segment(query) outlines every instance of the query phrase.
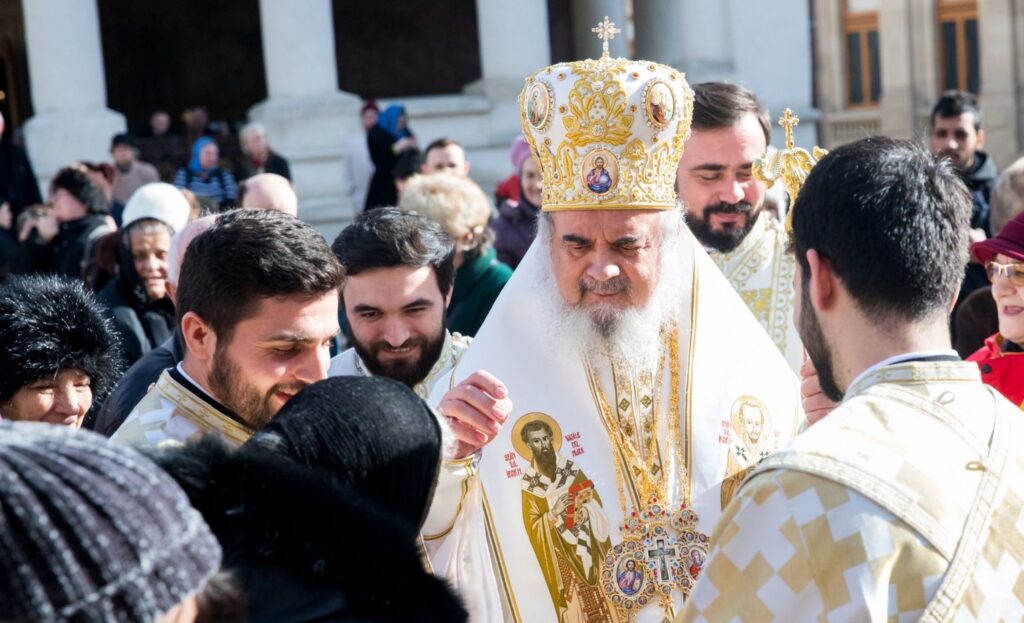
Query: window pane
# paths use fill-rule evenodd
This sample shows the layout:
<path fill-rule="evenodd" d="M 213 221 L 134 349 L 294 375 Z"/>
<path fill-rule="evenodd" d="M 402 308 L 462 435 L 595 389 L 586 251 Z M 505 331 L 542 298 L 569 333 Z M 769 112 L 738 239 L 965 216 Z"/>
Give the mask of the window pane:
<path fill-rule="evenodd" d="M 943 78 L 943 89 L 954 89 L 959 88 L 957 64 L 958 52 L 956 44 L 956 22 L 944 22 L 940 24 L 942 41 L 942 64 L 941 71 Z"/>
<path fill-rule="evenodd" d="M 847 35 L 847 55 L 848 65 L 847 69 L 849 88 L 849 99 L 851 104 L 855 104 L 864 103 L 864 87 L 862 77 L 861 50 L 861 37 L 860 33 L 851 33 Z"/>
<path fill-rule="evenodd" d="M 881 74 L 879 44 L 879 35 L 877 30 L 867 32 L 868 51 L 871 75 L 870 96 L 870 101 L 876 103 L 880 100 L 881 88 Z"/>
<path fill-rule="evenodd" d="M 847 0 L 847 13 L 854 13 L 876 11 L 880 8 L 880 0 Z"/>
<path fill-rule="evenodd" d="M 967 90 L 976 94 L 980 92 L 979 42 L 978 39 L 978 24 L 976 19 L 971 19 L 964 22 L 966 46 L 967 76 Z"/>

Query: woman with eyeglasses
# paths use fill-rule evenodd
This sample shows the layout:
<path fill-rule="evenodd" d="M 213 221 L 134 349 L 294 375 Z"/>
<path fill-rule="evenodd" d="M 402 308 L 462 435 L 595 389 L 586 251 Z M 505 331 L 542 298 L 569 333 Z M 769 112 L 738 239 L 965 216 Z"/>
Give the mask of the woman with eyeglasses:
<path fill-rule="evenodd" d="M 1015 404 L 1024 408 L 1024 328 L 1024 212 L 1006 224 L 996 237 L 973 244 L 971 250 L 974 257 L 984 265 L 992 285 L 991 290 L 998 312 L 998 333 L 987 339 L 984 346 L 968 359 L 978 363 L 984 382 L 997 389 Z"/>

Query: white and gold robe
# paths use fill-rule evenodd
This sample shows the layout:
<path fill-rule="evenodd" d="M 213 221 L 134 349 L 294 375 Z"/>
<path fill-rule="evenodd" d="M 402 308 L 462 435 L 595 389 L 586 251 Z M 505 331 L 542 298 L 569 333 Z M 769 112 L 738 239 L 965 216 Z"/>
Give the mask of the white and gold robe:
<path fill-rule="evenodd" d="M 447 389 L 477 369 L 486 369 L 507 385 L 515 409 L 500 433 L 483 451 L 458 506 L 449 507 L 449 524 L 439 540 L 455 573 L 473 588 L 454 582 L 463 595 L 485 605 L 485 616 L 474 610 L 472 621 L 510 621 L 535 623 L 609 620 L 600 613 L 616 610 L 605 587 L 624 586 L 627 595 L 640 595 L 645 583 L 632 581 L 632 568 L 612 569 L 593 536 L 579 534 L 582 527 L 593 525 L 590 511 L 597 502 L 608 525 L 611 550 L 623 543 L 622 521 L 651 502 L 640 497 L 632 463 L 623 458 L 622 434 L 640 441 L 648 460 L 656 453 L 658 470 L 665 472 L 663 507 L 677 512 L 691 490 L 699 530 L 708 533 L 722 510 L 721 484 L 730 474 L 730 455 L 740 437 L 732 425 L 731 412 L 748 403 L 764 410 L 762 438 L 781 445 L 794 434 L 802 420 L 796 376 L 690 233 L 683 233 L 685 294 L 679 302 L 676 340 L 666 337 L 660 355 L 664 363 L 593 361 L 588 365 L 579 350 L 556 350 L 550 345 L 551 319 L 537 291 L 549 266 L 542 244 L 534 243 L 448 382 L 435 387 L 434 403 Z M 575 571 L 561 556 L 549 561 L 524 522 L 524 486 L 528 489 L 532 454 L 522 437 L 525 426 L 536 419 L 550 430 L 559 460 L 568 459 L 587 477 L 573 492 L 565 490 L 561 513 L 547 513 L 546 519 L 554 533 L 569 527 L 601 568 L 596 586 L 586 585 L 595 575 Z M 660 571 L 680 566 L 680 548 L 667 541 L 652 544 L 653 565 Z M 654 598 L 638 609 L 636 622 L 663 621 L 666 614 Z M 553 600 L 548 582 L 554 577 L 566 600 Z M 674 591 L 672 611 L 678 611 L 683 593 Z M 656 422 L 657 430 L 644 429 L 647 422 Z M 557 575 L 543 568 L 558 564 Z M 594 604 L 595 594 L 605 601 Z"/>
<path fill-rule="evenodd" d="M 1024 422 L 1013 405 L 982 383 L 975 363 L 917 361 L 883 366 L 856 379 L 839 408 L 760 464 L 725 511 L 712 536 L 713 550 L 680 621 L 788 622 L 793 621 L 1024 621 Z"/>
<path fill-rule="evenodd" d="M 712 249 L 707 251 L 711 258 L 743 300 L 779 349 L 793 370 L 798 372 L 802 363 L 803 349 L 801 340 L 792 319 L 795 302 L 794 280 L 795 257 L 787 251 L 788 238 L 783 226 L 772 214 L 762 211 L 754 226 L 737 248 L 726 254 Z"/>
<path fill-rule="evenodd" d="M 165 442 L 175 442 L 182 443 L 208 432 L 216 432 L 229 444 L 236 447 L 248 440 L 255 431 L 239 421 L 221 405 L 202 391 L 182 370 L 180 364 L 176 368 L 165 370 L 122 424 L 110 438 L 111 442 L 138 447 L 155 446 Z"/>

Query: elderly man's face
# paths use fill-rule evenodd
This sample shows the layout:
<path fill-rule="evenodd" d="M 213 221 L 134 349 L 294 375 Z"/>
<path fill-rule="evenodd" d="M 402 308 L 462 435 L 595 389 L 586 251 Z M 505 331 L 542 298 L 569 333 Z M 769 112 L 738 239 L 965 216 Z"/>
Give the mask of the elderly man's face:
<path fill-rule="evenodd" d="M 599 323 L 606 317 L 627 309 L 644 307 L 650 299 L 658 278 L 662 242 L 660 238 L 660 212 L 647 210 L 625 210 L 617 211 L 594 210 L 558 212 L 551 214 L 551 256 L 554 275 L 561 296 L 568 305 L 584 307 L 594 321 Z"/>
<path fill-rule="evenodd" d="M 92 405 L 93 397 L 89 375 L 77 368 L 62 369 L 55 377 L 42 378 L 28 384 L 18 390 L 7 403 L 0 405 L 0 416 L 7 420 L 39 422 L 80 428 L 86 413 Z"/>
<path fill-rule="evenodd" d="M 267 155 L 267 141 L 265 136 L 256 132 L 248 132 L 244 139 L 244 146 L 246 153 L 254 157 L 263 158 Z"/>

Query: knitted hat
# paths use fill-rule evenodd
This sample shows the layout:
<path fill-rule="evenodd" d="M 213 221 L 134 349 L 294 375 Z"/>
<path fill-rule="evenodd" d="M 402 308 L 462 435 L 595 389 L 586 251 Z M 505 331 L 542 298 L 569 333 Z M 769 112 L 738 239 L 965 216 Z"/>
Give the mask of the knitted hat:
<path fill-rule="evenodd" d="M 417 528 L 421 526 L 432 498 L 441 458 L 441 430 L 436 417 L 427 405 L 405 385 L 385 377 L 334 377 L 310 385 L 287 402 L 271 422 L 249 443 L 269 447 L 289 459 L 303 465 L 327 469 L 342 481 Z"/>
<path fill-rule="evenodd" d="M 186 599 L 219 569 L 221 548 L 180 487 L 160 469 L 132 449 L 114 445 L 95 433 L 42 424 L 0 422 L 0 621 L 152 621 Z"/>
<path fill-rule="evenodd" d="M 122 218 L 122 226 L 125 230 L 135 221 L 148 218 L 157 220 L 166 224 L 176 233 L 182 230 L 188 222 L 191 211 L 188 201 L 179 189 L 170 184 L 159 182 L 154 182 L 142 186 L 133 192 L 125 207 Z"/>
<path fill-rule="evenodd" d="M 91 180 L 83 165 L 63 167 L 50 182 L 51 193 L 59 188 L 65 190 L 83 204 L 89 214 L 107 214 L 109 211 L 107 198 L 102 188 Z"/>
<path fill-rule="evenodd" d="M 99 404 L 113 388 L 120 376 L 122 365 L 120 345 L 108 313 L 80 281 L 51 275 L 11 276 L 0 288 L 0 381 L 0 404 L 7 402 L 20 388 L 39 379 L 56 376 L 60 370 L 78 368 L 90 377 L 94 402 Z"/>
<path fill-rule="evenodd" d="M 996 237 L 975 243 L 971 247 L 972 255 L 982 264 L 994 259 L 997 254 L 1002 254 L 1019 262 L 1024 261 L 1024 212 L 1006 224 Z"/>
<path fill-rule="evenodd" d="M 514 140 L 510 149 L 510 159 L 516 173 L 520 173 L 522 165 L 531 154 L 529 145 L 522 135 L 518 135 Z"/>

